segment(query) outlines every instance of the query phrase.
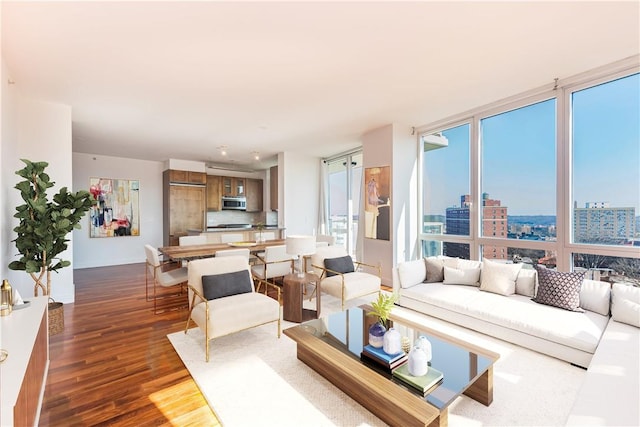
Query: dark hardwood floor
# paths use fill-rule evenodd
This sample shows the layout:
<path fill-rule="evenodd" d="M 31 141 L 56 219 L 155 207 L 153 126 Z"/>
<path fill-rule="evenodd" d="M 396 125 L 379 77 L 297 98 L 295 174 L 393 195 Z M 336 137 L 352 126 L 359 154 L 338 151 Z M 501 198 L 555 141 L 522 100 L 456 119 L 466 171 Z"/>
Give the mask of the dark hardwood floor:
<path fill-rule="evenodd" d="M 169 311 L 156 315 L 152 313 L 153 303 L 145 300 L 145 264 L 129 265 L 75 270 L 76 296 L 75 304 L 64 304 L 65 331 L 50 337 L 50 364 L 40 422 L 40 426 L 86 426 L 93 425 L 148 426 L 170 425 L 179 426 L 219 426 L 220 424 L 165 335 L 184 329 L 187 310 Z M 176 302 L 183 305 L 187 300 L 186 295 Z"/>

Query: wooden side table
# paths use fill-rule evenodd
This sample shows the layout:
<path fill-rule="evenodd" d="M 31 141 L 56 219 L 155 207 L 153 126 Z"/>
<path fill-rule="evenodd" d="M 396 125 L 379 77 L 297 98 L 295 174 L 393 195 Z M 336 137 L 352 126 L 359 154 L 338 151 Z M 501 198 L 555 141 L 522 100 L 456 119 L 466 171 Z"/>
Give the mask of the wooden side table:
<path fill-rule="evenodd" d="M 286 275 L 283 280 L 283 319 L 289 321 L 299 323 L 320 317 L 321 303 L 319 285 L 319 277 L 311 273 L 305 273 L 304 277 L 298 277 L 297 273 Z M 314 282 L 316 285 L 316 310 L 303 309 L 303 286 Z"/>

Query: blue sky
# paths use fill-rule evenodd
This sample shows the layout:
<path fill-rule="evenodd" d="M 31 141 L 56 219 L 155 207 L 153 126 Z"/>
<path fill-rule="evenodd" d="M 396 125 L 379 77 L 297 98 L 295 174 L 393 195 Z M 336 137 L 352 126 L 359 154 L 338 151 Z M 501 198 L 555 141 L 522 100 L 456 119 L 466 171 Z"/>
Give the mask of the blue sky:
<path fill-rule="evenodd" d="M 640 78 L 635 75 L 573 94 L 573 132 L 574 136 L 573 197 L 581 208 L 587 202 L 609 202 L 611 206 L 636 208 L 636 215 L 640 215 Z M 489 193 L 491 198 L 498 199 L 507 207 L 509 215 L 555 215 L 556 206 L 556 102 L 552 99 L 485 119 L 481 123 L 483 141 L 481 191 Z M 444 214 L 446 207 L 459 205 L 460 195 L 469 193 L 469 125 L 464 125 L 444 132 L 449 142 L 449 147 L 429 151 L 425 157 L 425 214 Z"/>

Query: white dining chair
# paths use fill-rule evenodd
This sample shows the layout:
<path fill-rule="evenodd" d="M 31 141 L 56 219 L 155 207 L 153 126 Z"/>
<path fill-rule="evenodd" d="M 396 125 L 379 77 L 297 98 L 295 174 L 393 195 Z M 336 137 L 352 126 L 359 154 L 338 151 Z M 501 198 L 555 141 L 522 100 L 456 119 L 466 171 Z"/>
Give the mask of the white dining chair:
<path fill-rule="evenodd" d="M 166 271 L 163 271 L 163 266 L 170 262 L 161 262 L 157 248 L 147 244 L 145 245 L 146 263 L 145 281 L 146 291 L 146 297 L 147 301 L 151 301 L 149 293 L 149 274 L 153 279 L 153 292 L 152 299 L 154 303 L 154 314 L 158 314 L 157 300 L 162 298 L 183 297 L 182 287 L 187 285 L 188 273 L 187 268 L 182 267 Z M 162 288 L 167 288 L 175 286 L 179 287 L 180 293 L 158 295 L 158 285 Z"/>
<path fill-rule="evenodd" d="M 216 251 L 215 256 L 215 257 L 238 256 L 242 256 L 248 259 L 250 258 L 250 250 L 246 248 L 237 248 L 233 249 L 229 249 L 221 250 Z"/>

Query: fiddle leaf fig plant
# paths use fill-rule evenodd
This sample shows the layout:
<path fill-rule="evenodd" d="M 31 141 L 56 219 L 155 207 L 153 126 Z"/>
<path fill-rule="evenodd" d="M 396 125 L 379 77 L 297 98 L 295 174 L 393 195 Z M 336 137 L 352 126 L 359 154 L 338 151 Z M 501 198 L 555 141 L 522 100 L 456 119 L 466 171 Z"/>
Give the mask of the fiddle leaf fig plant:
<path fill-rule="evenodd" d="M 24 179 L 13 187 L 19 190 L 24 204 L 18 205 L 14 217 L 19 220 L 19 225 L 12 230 L 18 234 L 14 240 L 20 259 L 10 263 L 9 268 L 13 270 L 22 270 L 30 274 L 35 282 L 33 295 L 37 296 L 40 288 L 45 296 L 51 294 L 51 278 L 50 273 L 71 265 L 70 261 L 60 259 L 58 255 L 67 249 L 67 235 L 75 228 L 80 228 L 79 222 L 95 202 L 88 191 L 69 192 L 66 187 L 61 188 L 53 197 L 53 201 L 49 201 L 46 192 L 54 183 L 45 171 L 48 162 L 33 162 L 21 158 L 26 166 L 15 173 Z M 46 284 L 42 282 L 46 275 Z"/>

